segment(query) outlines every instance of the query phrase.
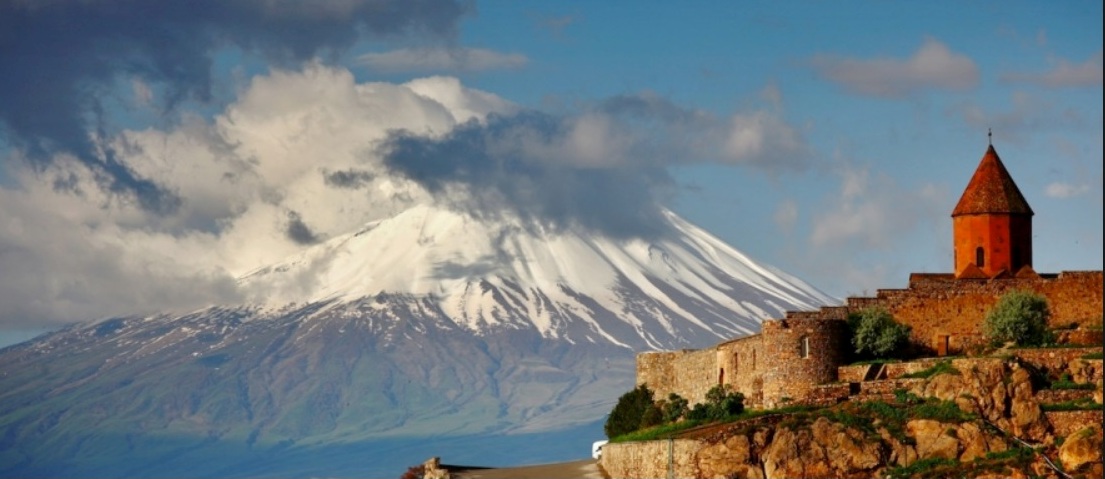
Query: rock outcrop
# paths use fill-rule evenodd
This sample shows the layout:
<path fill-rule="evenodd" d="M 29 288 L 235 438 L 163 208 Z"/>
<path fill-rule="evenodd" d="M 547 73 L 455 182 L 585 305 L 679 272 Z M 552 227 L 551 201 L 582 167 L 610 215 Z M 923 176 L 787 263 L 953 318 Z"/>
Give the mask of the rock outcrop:
<path fill-rule="evenodd" d="M 1102 458 L 1102 428 L 1096 424 L 1070 435 L 1071 426 L 1056 427 L 1048 420 L 1057 413 L 1043 411 L 1035 390 L 1039 375 L 1015 361 L 998 359 L 965 359 L 952 361 L 952 368 L 926 380 L 907 382 L 909 391 L 899 391 L 896 399 L 853 401 L 829 408 L 689 429 L 673 441 L 679 446 L 669 453 L 667 442 L 607 444 L 601 464 L 612 477 L 666 477 L 672 472 L 678 477 L 767 479 L 797 477 L 880 478 L 896 469 L 895 475 L 909 476 L 907 468 L 930 467 L 960 477 L 1060 477 L 1037 452 L 1023 446 L 1034 444 L 1068 471 L 1088 477 L 1100 477 Z M 1087 414 L 1100 418 L 1100 411 L 1080 411 L 1067 422 L 1084 421 Z M 1057 438 L 1063 438 L 1062 447 L 1055 447 Z M 649 457 L 657 463 L 650 470 Z"/>

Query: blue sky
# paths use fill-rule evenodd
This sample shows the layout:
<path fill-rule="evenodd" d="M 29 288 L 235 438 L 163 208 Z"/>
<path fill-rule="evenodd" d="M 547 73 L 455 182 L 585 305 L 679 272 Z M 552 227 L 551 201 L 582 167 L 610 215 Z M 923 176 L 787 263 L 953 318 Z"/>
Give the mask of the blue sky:
<path fill-rule="evenodd" d="M 657 188 L 648 196 L 749 254 L 839 296 L 904 286 L 910 271 L 949 271 L 952 261 L 950 212 L 986 148 L 989 128 L 998 152 L 1035 211 L 1035 267 L 1039 272 L 1102 268 L 1102 6 L 1100 2 L 479 2 L 459 5 L 444 0 L 398 3 L 385 14 L 358 0 L 332 0 L 314 5 L 245 2 L 167 2 L 141 20 L 154 28 L 132 31 L 134 0 L 111 0 L 87 5 L 58 1 L 37 9 L 19 1 L 0 8 L 0 27 L 17 32 L 0 51 L 0 67 L 19 73 L 0 85 L 0 332 L 8 338 L 81 319 L 234 300 L 232 275 L 243 267 L 296 248 L 285 236 L 301 225 L 307 239 L 332 237 L 370 213 L 342 203 L 346 215 L 296 192 L 292 171 L 345 167 L 344 159 L 297 157 L 297 169 L 230 152 L 258 135 L 277 136 L 290 104 L 344 100 L 306 94 L 314 88 L 407 83 L 431 75 L 457 79 L 466 102 L 478 97 L 483 112 L 531 112 L 567 128 L 598 117 L 604 126 L 587 144 L 622 156 L 613 166 L 633 178 L 625 187 Z M 250 195 L 227 196 L 186 180 L 208 173 L 218 157 L 222 176 L 260 177 Z M 430 125 L 432 115 L 395 99 L 380 125 Z M 65 18 L 82 18 L 91 26 L 44 37 Z M 348 141 L 333 131 L 309 130 L 323 142 Z M 611 110 L 631 99 L 641 116 Z M 448 81 L 424 87 L 445 96 Z"/>

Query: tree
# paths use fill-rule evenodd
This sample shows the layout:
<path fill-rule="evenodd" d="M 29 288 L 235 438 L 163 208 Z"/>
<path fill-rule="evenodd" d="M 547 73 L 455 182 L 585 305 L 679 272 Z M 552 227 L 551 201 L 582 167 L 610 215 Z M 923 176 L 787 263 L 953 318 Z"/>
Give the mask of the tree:
<path fill-rule="evenodd" d="M 689 412 L 689 403 L 685 398 L 675 393 L 670 393 L 666 402 L 663 407 L 663 418 L 666 423 L 672 423 L 677 421 Z"/>
<path fill-rule="evenodd" d="M 986 316 L 984 324 L 984 334 L 990 339 L 991 343 L 998 345 L 1011 341 L 1018 345 L 1025 346 L 1041 345 L 1053 341 L 1053 337 L 1047 327 L 1048 320 L 1050 313 L 1047 301 L 1043 296 L 1030 292 L 1018 290 L 1014 290 L 1004 294 Z"/>
<path fill-rule="evenodd" d="M 608 438 L 612 439 L 618 436 L 633 432 L 641 428 L 646 415 L 650 410 L 655 408 L 653 397 L 653 392 L 643 383 L 636 388 L 622 395 L 608 417 L 604 427 L 604 431 Z"/>
<path fill-rule="evenodd" d="M 722 420 L 732 416 L 736 416 L 744 411 L 744 394 L 734 391 L 729 384 L 721 384 L 713 387 L 706 393 L 706 404 L 697 404 L 687 413 L 686 418 L 694 420 Z"/>
<path fill-rule="evenodd" d="M 887 358 L 899 351 L 908 343 L 911 327 L 896 322 L 889 312 L 883 308 L 875 307 L 864 309 L 850 316 L 849 323 L 852 329 L 852 343 L 857 354 L 862 357 L 866 355 L 878 358 Z"/>

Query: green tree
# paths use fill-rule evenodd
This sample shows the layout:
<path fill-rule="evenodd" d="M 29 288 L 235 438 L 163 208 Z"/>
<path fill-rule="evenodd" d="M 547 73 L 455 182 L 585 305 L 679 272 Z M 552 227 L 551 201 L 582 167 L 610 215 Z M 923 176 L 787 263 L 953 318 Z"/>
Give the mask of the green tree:
<path fill-rule="evenodd" d="M 653 391 L 643 384 L 622 395 L 608 417 L 604 427 L 607 437 L 612 439 L 618 436 L 633 432 L 641 428 L 646 415 L 651 410 L 656 408 L 653 398 Z"/>
<path fill-rule="evenodd" d="M 681 396 L 675 393 L 670 393 L 666 402 L 663 407 L 664 422 L 672 423 L 677 421 L 686 415 L 689 411 L 689 402 Z"/>
<path fill-rule="evenodd" d="M 733 391 L 730 385 L 724 384 L 715 386 L 706 393 L 706 404 L 697 404 L 687 413 L 686 418 L 694 420 L 722 420 L 732 416 L 736 416 L 744 411 L 744 395 L 739 392 Z"/>
<path fill-rule="evenodd" d="M 852 343 L 857 354 L 862 357 L 867 356 L 878 358 L 887 358 L 898 352 L 908 344 L 911 328 L 895 321 L 889 312 L 883 308 L 874 307 L 864 309 L 850 316 L 849 321 L 852 331 Z"/>
<path fill-rule="evenodd" d="M 1052 335 L 1048 329 L 1047 324 L 1050 313 L 1047 301 L 1043 296 L 1030 292 L 1018 290 L 1014 290 L 1004 294 L 986 316 L 984 324 L 984 334 L 990 339 L 991 343 L 998 345 L 1011 341 L 1018 345 L 1025 346 L 1041 345 L 1053 341 Z"/>

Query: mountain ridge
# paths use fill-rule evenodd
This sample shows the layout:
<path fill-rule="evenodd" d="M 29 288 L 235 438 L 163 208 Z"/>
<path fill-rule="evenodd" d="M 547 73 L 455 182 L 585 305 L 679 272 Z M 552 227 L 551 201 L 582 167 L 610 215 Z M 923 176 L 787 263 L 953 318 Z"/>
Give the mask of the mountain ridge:
<path fill-rule="evenodd" d="M 653 238 L 609 238 L 566 230 L 547 230 L 519 219 L 484 219 L 425 205 L 306 248 L 285 261 L 242 276 L 241 287 L 272 299 L 238 306 L 215 306 L 190 313 L 123 317 L 79 324 L 0 351 L 0 476 L 139 477 L 319 476 L 332 474 L 336 465 L 370 461 L 360 469 L 340 469 L 350 476 L 386 475 L 441 451 L 422 451 L 416 444 L 464 436 L 483 463 L 579 458 L 617 396 L 634 385 L 634 352 L 643 349 L 699 347 L 758 330 L 759 320 L 790 308 L 807 308 L 828 297 L 798 279 L 756 262 L 671 213 L 665 233 Z M 481 444 L 502 444 L 502 435 L 560 438 L 537 456 L 523 458 Z M 568 430 L 587 435 L 577 443 L 562 440 Z M 303 464 L 288 466 L 286 457 L 305 457 Z M 409 446 L 397 451 L 387 441 Z"/>

